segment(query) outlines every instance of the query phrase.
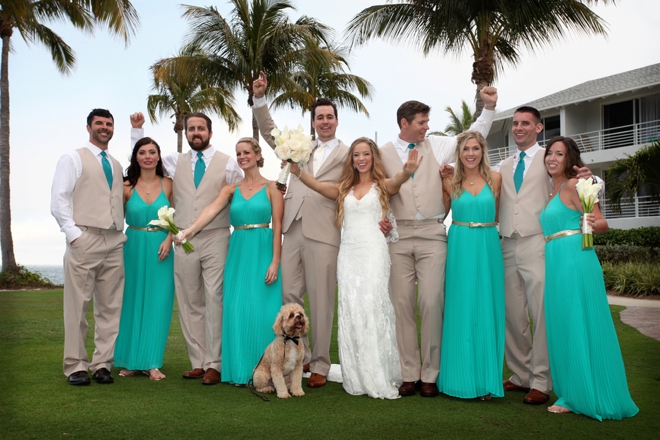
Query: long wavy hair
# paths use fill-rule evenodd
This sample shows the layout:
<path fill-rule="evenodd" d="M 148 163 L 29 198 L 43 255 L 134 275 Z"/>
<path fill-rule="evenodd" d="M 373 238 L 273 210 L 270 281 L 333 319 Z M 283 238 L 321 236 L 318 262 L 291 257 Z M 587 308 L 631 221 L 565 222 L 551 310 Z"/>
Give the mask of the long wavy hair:
<path fill-rule="evenodd" d="M 569 137 L 559 136 L 555 136 L 549 140 L 545 147 L 544 161 L 548 155 L 553 144 L 559 142 L 563 143 L 566 149 L 566 154 L 564 164 L 564 175 L 568 178 L 573 178 L 577 176 L 577 171 L 572 167 L 576 166 L 580 168 L 584 167 L 585 165 L 581 158 L 579 147 L 575 141 Z"/>
<path fill-rule="evenodd" d="M 152 144 L 155 146 L 158 152 L 158 162 L 156 166 L 156 174 L 161 177 L 164 177 L 161 152 L 159 145 L 151 137 L 144 137 L 137 141 L 132 152 L 129 166 L 126 169 L 126 174 L 123 181 L 128 181 L 132 189 L 136 184 L 142 172 L 137 160 L 137 154 L 140 148 L 145 145 Z"/>
<path fill-rule="evenodd" d="M 356 146 L 360 143 L 365 143 L 370 147 L 372 158 L 371 176 L 374 181 L 379 192 L 379 198 L 382 208 L 383 219 L 390 208 L 389 201 L 389 195 L 385 186 L 386 176 L 379 150 L 374 141 L 365 137 L 360 137 L 354 141 L 351 145 L 342 170 L 342 174 L 339 185 L 339 195 L 337 199 L 336 210 L 336 226 L 341 229 L 344 215 L 344 201 L 353 186 L 359 182 L 359 173 L 353 164 L 353 154 Z"/>
<path fill-rule="evenodd" d="M 457 145 L 455 153 L 455 170 L 450 184 L 451 192 L 451 198 L 455 200 L 463 193 L 462 183 L 465 176 L 465 167 L 460 159 L 462 151 L 468 140 L 475 139 L 480 145 L 482 152 L 482 158 L 479 164 L 479 172 L 489 186 L 494 197 L 497 197 L 492 181 L 489 159 L 487 152 L 487 142 L 480 132 L 473 131 L 466 131 L 457 136 Z"/>

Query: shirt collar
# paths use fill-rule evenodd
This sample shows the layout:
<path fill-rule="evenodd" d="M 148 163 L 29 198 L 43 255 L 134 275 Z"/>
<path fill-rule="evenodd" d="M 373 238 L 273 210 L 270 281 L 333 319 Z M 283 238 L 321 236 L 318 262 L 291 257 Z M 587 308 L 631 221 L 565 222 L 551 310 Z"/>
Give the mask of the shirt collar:
<path fill-rule="evenodd" d="M 210 158 L 214 155 L 216 151 L 212 145 L 210 145 L 206 150 L 202 151 L 203 157 L 206 158 Z M 198 152 L 192 149 L 190 149 L 191 158 L 195 158 L 196 157 Z"/>
<path fill-rule="evenodd" d="M 524 151 L 526 155 L 526 157 L 533 158 L 538 151 L 542 150 L 538 143 L 535 143 L 535 144 L 526 150 Z M 521 151 L 517 149 L 516 156 L 516 160 L 520 160 L 520 155 Z"/>
<path fill-rule="evenodd" d="M 106 151 L 107 154 L 107 150 L 103 150 L 98 147 L 90 142 L 88 142 L 86 146 L 94 155 L 94 156 L 98 156 L 102 151 Z"/>
<path fill-rule="evenodd" d="M 331 150 L 338 146 L 340 142 L 340 140 L 336 138 L 326 142 L 318 141 L 317 140 L 318 146 L 323 145 Z"/>
<path fill-rule="evenodd" d="M 408 147 L 410 143 L 402 139 L 398 136 L 394 143 L 395 148 L 400 151 L 404 151 L 408 150 Z M 417 143 L 415 143 L 416 147 Z"/>

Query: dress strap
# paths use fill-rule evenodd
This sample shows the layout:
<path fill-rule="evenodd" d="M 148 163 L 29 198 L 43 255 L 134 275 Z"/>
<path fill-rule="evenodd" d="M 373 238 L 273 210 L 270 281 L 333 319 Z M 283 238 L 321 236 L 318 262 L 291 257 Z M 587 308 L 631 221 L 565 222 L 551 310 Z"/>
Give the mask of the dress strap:
<path fill-rule="evenodd" d="M 161 176 L 160 179 L 161 190 L 164 194 L 163 178 Z"/>

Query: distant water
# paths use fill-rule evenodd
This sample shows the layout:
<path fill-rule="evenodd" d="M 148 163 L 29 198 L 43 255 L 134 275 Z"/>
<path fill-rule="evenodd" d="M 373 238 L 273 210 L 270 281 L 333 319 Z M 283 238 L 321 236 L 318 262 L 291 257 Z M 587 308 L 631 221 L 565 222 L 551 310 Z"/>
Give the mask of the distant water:
<path fill-rule="evenodd" d="M 25 267 L 32 272 L 38 272 L 44 277 L 49 279 L 52 283 L 60 285 L 64 284 L 64 279 L 63 266 L 52 265 L 26 265 Z"/>

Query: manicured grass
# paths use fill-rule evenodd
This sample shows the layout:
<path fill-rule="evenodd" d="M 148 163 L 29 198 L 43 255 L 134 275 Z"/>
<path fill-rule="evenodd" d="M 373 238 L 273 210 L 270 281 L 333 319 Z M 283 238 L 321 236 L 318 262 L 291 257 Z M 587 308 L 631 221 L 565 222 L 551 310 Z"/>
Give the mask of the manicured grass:
<path fill-rule="evenodd" d="M 173 321 L 162 371 L 169 377 L 161 382 L 150 381 L 146 376 L 118 377 L 119 369 L 113 369 L 115 385 L 68 386 L 61 369 L 63 335 L 61 290 L 32 292 L 0 292 L 0 438 L 36 439 L 69 438 L 91 439 L 210 438 L 477 438 L 553 438 L 646 439 L 657 438 L 660 426 L 660 343 L 621 323 L 619 313 L 624 307 L 612 307 L 613 315 L 625 359 L 631 393 L 641 412 L 636 417 L 617 422 L 599 422 L 583 416 L 548 414 L 545 406 L 524 406 L 521 393 L 507 393 L 506 397 L 488 402 L 466 401 L 442 396 L 432 399 L 417 396 L 388 401 L 347 395 L 339 384 L 331 383 L 320 389 L 305 389 L 306 397 L 282 400 L 272 396 L 270 402 L 264 402 L 250 394 L 246 388 L 227 385 L 202 386 L 200 381 L 181 379 L 181 373 L 190 367 L 176 312 Z M 338 362 L 335 343 L 332 348 L 333 362 Z"/>

